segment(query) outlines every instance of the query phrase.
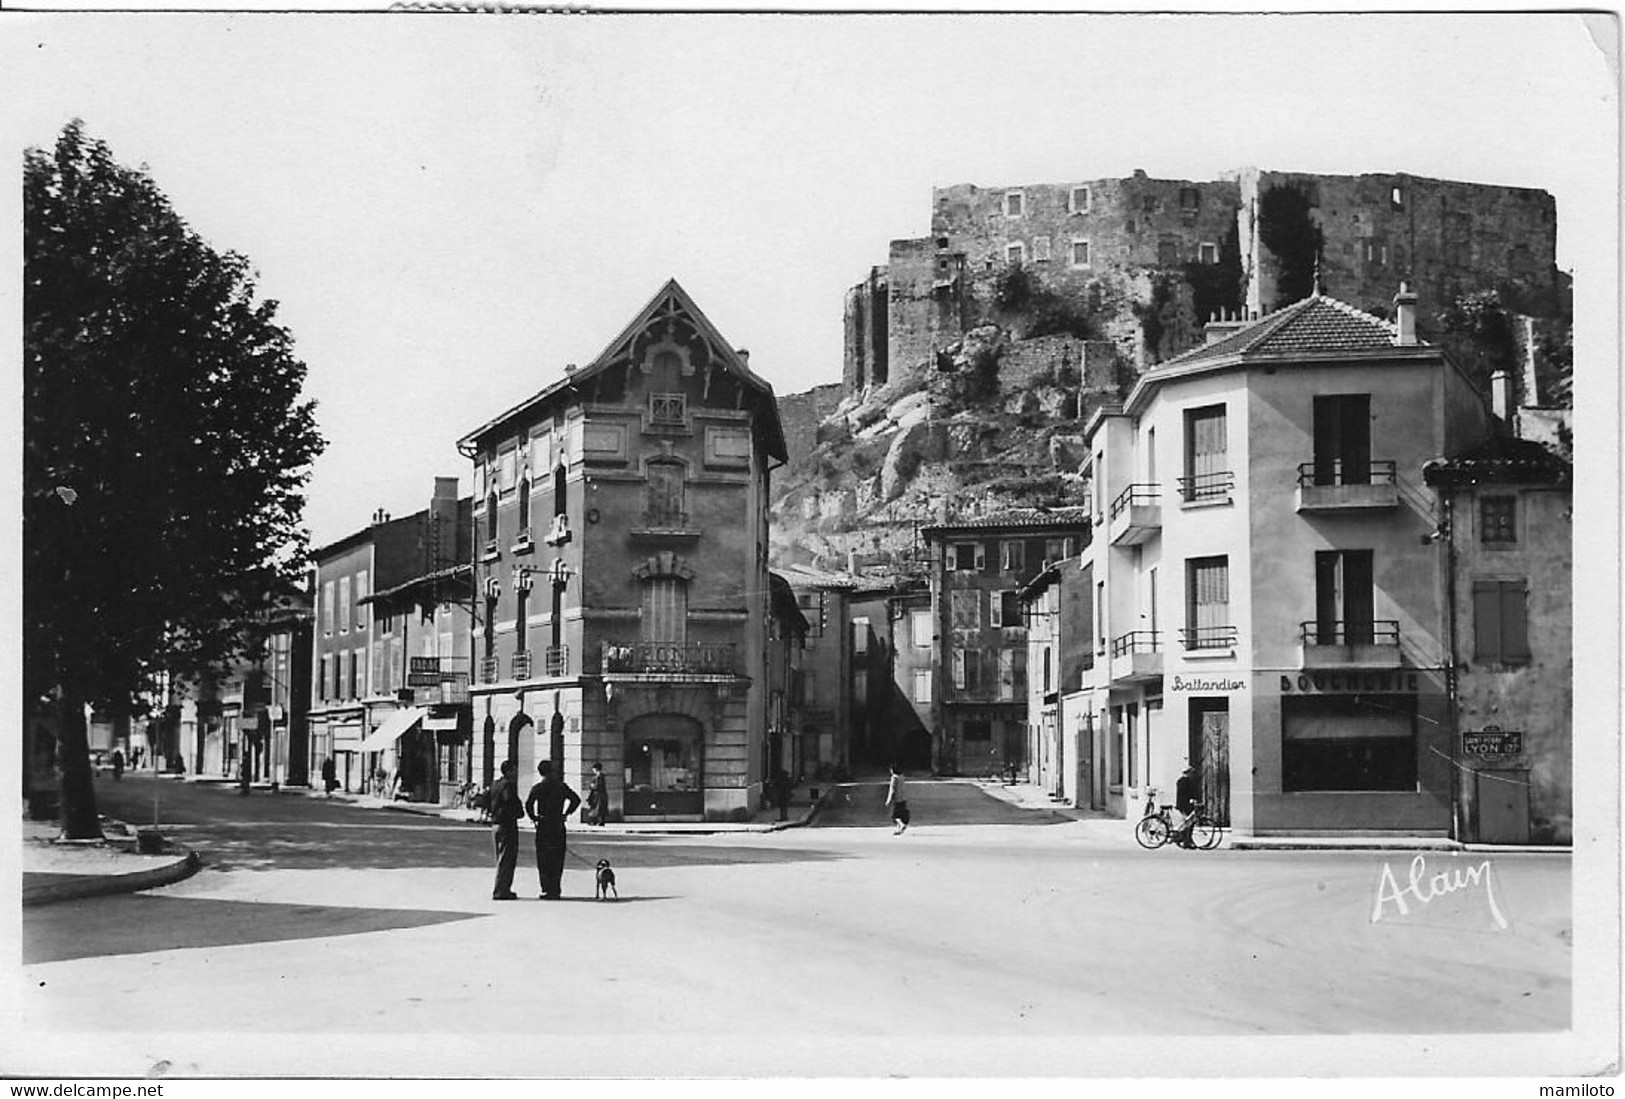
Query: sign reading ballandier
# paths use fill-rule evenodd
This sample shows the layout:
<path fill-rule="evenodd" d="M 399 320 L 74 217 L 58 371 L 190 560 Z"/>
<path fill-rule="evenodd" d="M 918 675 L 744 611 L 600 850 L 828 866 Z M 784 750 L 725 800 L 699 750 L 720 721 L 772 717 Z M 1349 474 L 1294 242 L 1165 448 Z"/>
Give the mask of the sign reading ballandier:
<path fill-rule="evenodd" d="M 1246 690 L 1247 684 L 1245 679 L 1220 676 L 1194 676 L 1177 674 L 1172 677 L 1168 690 L 1172 693 L 1225 693 Z"/>

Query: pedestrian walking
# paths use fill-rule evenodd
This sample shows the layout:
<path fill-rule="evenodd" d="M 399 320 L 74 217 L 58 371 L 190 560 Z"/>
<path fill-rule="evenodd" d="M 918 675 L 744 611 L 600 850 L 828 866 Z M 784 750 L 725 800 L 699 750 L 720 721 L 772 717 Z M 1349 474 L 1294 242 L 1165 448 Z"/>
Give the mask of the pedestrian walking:
<path fill-rule="evenodd" d="M 525 811 L 536 827 L 535 847 L 541 893 L 539 899 L 559 899 L 562 891 L 562 874 L 566 852 L 566 820 L 581 804 L 580 796 L 561 779 L 555 775 L 550 761 L 544 759 L 536 766 L 541 779 L 531 789 L 524 803 Z"/>
<path fill-rule="evenodd" d="M 509 900 L 518 899 L 512 888 L 516 868 L 519 837 L 518 823 L 523 812 L 514 781 L 515 763 L 511 760 L 504 760 L 501 765 L 499 779 L 492 789 L 491 800 L 491 817 L 497 862 L 495 882 L 492 895 L 494 900 Z"/>
<path fill-rule="evenodd" d="M 326 797 L 330 798 L 338 785 L 336 777 L 336 764 L 332 756 L 324 757 L 321 767 L 321 773 Z"/>
<path fill-rule="evenodd" d="M 886 804 L 891 807 L 891 818 L 894 824 L 894 834 L 900 834 L 906 830 L 910 822 L 910 812 L 905 795 L 905 780 L 896 763 L 890 765 L 890 778 L 886 800 Z"/>
<path fill-rule="evenodd" d="M 601 762 L 594 761 L 592 768 L 586 800 L 586 821 L 589 826 L 602 827 L 607 817 L 607 784 Z"/>
<path fill-rule="evenodd" d="M 115 781 L 121 780 L 125 765 L 124 755 L 120 749 L 115 748 L 112 753 L 111 758 L 111 762 Z"/>

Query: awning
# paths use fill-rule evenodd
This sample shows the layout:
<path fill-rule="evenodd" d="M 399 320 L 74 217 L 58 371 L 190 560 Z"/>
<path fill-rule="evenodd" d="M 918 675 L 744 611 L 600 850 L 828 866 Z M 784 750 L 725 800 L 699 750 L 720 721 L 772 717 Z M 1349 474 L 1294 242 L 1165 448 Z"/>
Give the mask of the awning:
<path fill-rule="evenodd" d="M 420 708 L 408 707 L 397 711 L 362 741 L 358 750 L 365 752 L 376 752 L 392 747 L 397 739 L 424 718 L 426 711 Z"/>

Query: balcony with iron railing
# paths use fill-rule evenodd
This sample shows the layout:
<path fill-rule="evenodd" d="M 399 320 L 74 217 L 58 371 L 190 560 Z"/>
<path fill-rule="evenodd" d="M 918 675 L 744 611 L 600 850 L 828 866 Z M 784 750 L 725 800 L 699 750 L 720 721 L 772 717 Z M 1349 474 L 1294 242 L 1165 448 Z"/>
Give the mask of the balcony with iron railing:
<path fill-rule="evenodd" d="M 1108 538 L 1111 545 L 1134 545 L 1144 542 L 1161 531 L 1161 487 L 1151 483 L 1136 483 L 1128 485 L 1113 501 L 1109 510 Z"/>
<path fill-rule="evenodd" d="M 1297 468 L 1298 473 L 1295 506 L 1298 512 L 1333 512 L 1344 511 L 1363 512 L 1396 508 L 1399 503 L 1396 462 L 1389 460 L 1350 461 L 1335 459 L 1302 463 Z"/>
<path fill-rule="evenodd" d="M 1364 621 L 1322 620 L 1301 622 L 1299 629 L 1300 665 L 1305 668 L 1395 668 L 1402 666 L 1399 621 L 1373 619 Z"/>
<path fill-rule="evenodd" d="M 511 678 L 517 681 L 529 680 L 532 676 L 533 664 L 533 653 L 527 649 L 513 653 L 510 660 Z"/>
<path fill-rule="evenodd" d="M 1181 642 L 1187 655 L 1222 655 L 1233 653 L 1239 643 L 1239 632 L 1236 626 L 1227 624 L 1184 628 L 1180 630 Z"/>
<path fill-rule="evenodd" d="M 672 510 L 650 510 L 642 513 L 638 520 L 629 528 L 629 534 L 634 537 L 649 538 L 699 538 L 703 532 L 692 524 L 689 513 Z"/>
<path fill-rule="evenodd" d="M 1122 634 L 1112 640 L 1110 647 L 1110 678 L 1115 681 L 1133 681 L 1157 678 L 1163 674 L 1163 655 L 1160 642 L 1160 631 L 1141 630 Z"/>
<path fill-rule="evenodd" d="M 479 683 L 484 684 L 493 684 L 499 681 L 500 675 L 500 666 L 497 657 L 487 657 L 481 659 L 479 663 Z"/>
<path fill-rule="evenodd" d="M 1198 506 L 1230 503 L 1234 487 L 1235 479 L 1233 471 L 1217 471 L 1178 478 L 1179 490 L 1182 504 L 1188 506 Z"/>
<path fill-rule="evenodd" d="M 561 677 L 567 674 L 569 649 L 565 646 L 548 646 L 543 651 L 545 675 L 551 678 Z"/>
<path fill-rule="evenodd" d="M 689 642 L 638 642 L 619 644 L 605 641 L 600 647 L 600 671 L 604 675 L 672 676 L 735 676 L 739 674 L 738 646 L 733 643 Z"/>

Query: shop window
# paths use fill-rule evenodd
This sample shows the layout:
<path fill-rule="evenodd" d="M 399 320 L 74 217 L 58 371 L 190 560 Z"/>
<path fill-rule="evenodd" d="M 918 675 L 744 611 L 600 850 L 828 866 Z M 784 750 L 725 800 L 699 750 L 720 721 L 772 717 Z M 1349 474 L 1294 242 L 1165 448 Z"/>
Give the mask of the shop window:
<path fill-rule="evenodd" d="M 1282 698 L 1282 789 L 1287 792 L 1312 791 L 1413 791 L 1417 785 L 1416 700 L 1414 695 L 1339 695 Z"/>
<path fill-rule="evenodd" d="M 1497 663 L 1527 663 L 1531 658 L 1527 626 L 1527 588 L 1525 580 L 1474 580 L 1473 585 L 1473 604 L 1475 655 L 1478 660 Z"/>
<path fill-rule="evenodd" d="M 1486 496 L 1480 499 L 1480 540 L 1484 545 L 1505 546 L 1517 543 L 1516 524 L 1516 496 Z"/>

